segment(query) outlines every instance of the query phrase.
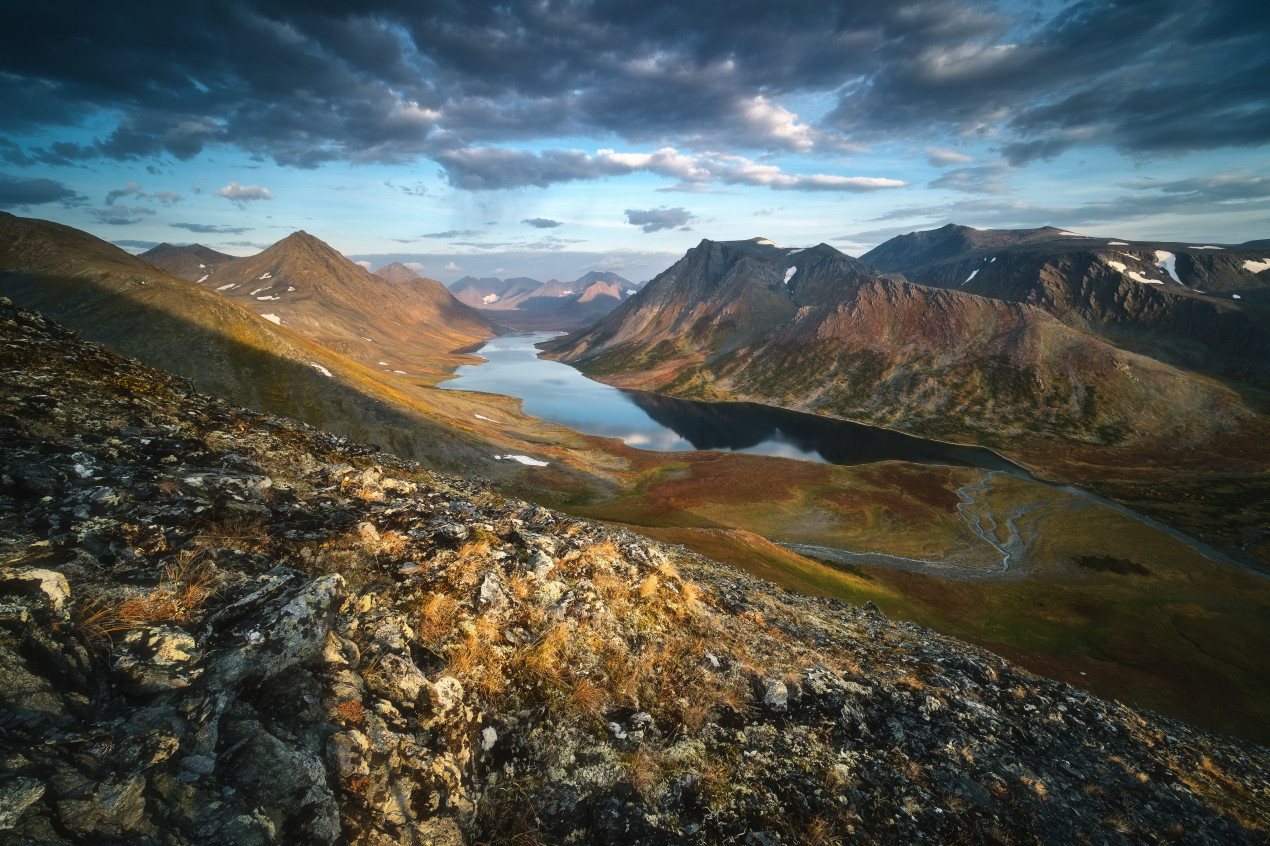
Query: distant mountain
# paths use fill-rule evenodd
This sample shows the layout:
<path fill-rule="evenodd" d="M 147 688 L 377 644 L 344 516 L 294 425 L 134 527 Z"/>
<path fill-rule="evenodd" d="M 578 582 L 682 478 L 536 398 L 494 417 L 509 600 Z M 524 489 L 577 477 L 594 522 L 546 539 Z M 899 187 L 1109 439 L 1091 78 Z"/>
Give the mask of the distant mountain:
<path fill-rule="evenodd" d="M 409 283 L 419 279 L 423 279 L 422 275 L 397 261 L 375 270 L 373 274 L 394 283 Z"/>
<path fill-rule="evenodd" d="M 182 276 L 217 292 L 276 323 L 372 367 L 405 370 L 425 366 L 418 354 L 441 356 L 498 335 L 500 328 L 484 315 L 458 301 L 439 281 L 417 276 L 395 283 L 350 261 L 321 240 L 302 231 L 288 236 L 259 254 L 222 263 L 207 273 L 201 268 L 197 278 L 189 271 Z M 153 262 L 164 268 L 188 266 L 188 261 L 170 254 L 151 257 Z"/>
<path fill-rule="evenodd" d="M 234 261 L 237 257 L 222 253 L 202 245 L 175 246 L 164 242 L 140 255 L 139 257 L 177 276 L 195 281 L 208 276 L 220 265 Z"/>
<path fill-rule="evenodd" d="M 957 438 L 974 432 L 1007 437 L 1037 435 L 1094 443 L 1116 443 L 1159 438 L 1198 439 L 1235 424 L 1243 415 L 1237 395 L 1216 383 L 1116 347 L 1095 336 L 1067 326 L 1037 307 L 950 290 L 940 291 L 879 270 L 823 244 L 809 249 L 783 249 L 764 239 L 730 242 L 706 241 L 593 326 L 545 345 L 549 354 L 613 384 L 702 399 L 747 399 Z"/>
<path fill-rule="evenodd" d="M 1049 227 L 1029 230 L 978 230 L 950 224 L 939 229 L 897 236 L 860 257 L 883 271 L 901 273 L 915 283 L 1037 306 L 1071 327 L 1094 330 L 1111 342 L 1185 366 L 1270 384 L 1270 288 L 1270 251 L 1247 246 L 1138 242 L 1082 236 Z"/>
<path fill-rule="evenodd" d="M 523 295 L 528 295 L 540 289 L 544 283 L 525 277 L 510 278 L 505 280 L 494 277 L 480 278 L 465 276 L 458 280 L 450 286 L 451 293 L 462 302 L 476 308 L 501 310 L 515 307 L 511 302 Z"/>
<path fill-rule="evenodd" d="M 464 277 L 451 285 L 451 291 L 462 301 L 491 314 L 499 323 L 525 330 L 575 329 L 588 325 L 609 312 L 639 289 L 643 283 L 633 283 L 614 273 L 606 271 L 591 271 L 571 282 L 564 282 L 554 279 L 542 282 L 526 278 L 509 279 Z"/>

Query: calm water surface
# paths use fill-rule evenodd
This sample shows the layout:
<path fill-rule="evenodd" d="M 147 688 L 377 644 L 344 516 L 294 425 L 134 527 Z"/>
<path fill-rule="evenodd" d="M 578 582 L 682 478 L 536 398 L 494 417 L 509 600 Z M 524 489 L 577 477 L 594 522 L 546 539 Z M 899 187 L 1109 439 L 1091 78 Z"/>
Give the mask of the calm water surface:
<path fill-rule="evenodd" d="M 618 389 L 587 378 L 569 365 L 537 358 L 535 344 L 556 336 L 552 333 L 508 335 L 492 340 L 476 352 L 488 363 L 457 367 L 456 378 L 440 385 L 444 388 L 488 392 L 521 398 L 526 413 L 589 434 L 619 438 L 631 446 L 662 451 L 713 450 L 744 452 L 847 465 L 889 460 L 978 467 L 1027 477 L 1026 472 L 989 450 L 937 442 L 874 427 L 746 403 L 715 403 L 680 400 L 646 392 Z"/>

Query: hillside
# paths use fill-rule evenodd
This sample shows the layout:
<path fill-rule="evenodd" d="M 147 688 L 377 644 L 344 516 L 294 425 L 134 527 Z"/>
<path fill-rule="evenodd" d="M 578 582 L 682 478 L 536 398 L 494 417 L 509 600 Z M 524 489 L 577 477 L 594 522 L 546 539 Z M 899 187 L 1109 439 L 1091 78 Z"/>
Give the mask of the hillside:
<path fill-rule="evenodd" d="M 19 843 L 607 843 L 1044 842 L 1260 844 L 1270 830 L 1270 751 L 1107 702 L 1026 672 L 981 649 L 841 602 L 797 596 L 673 547 L 498 495 L 479 483 L 429 473 L 406 461 L 193 393 L 183 382 L 75 339 L 47 320 L 0 301 L 0 524 L 1 550 L 0 740 L 6 751 L 0 841 Z"/>
<path fill-rule="evenodd" d="M 915 283 L 1037 306 L 1071 327 L 1093 330 L 1112 342 L 1183 366 L 1211 371 L 1266 385 L 1270 380 L 1270 251 L 1242 246 L 1199 245 L 1092 238 L 1049 228 L 1030 230 L 978 230 L 951 224 L 939 229 L 897 236 L 862 256 L 862 260 L 888 272 L 901 273 Z"/>
<path fill-rule="evenodd" d="M 539 443 L 543 424 L 523 420 L 499 400 L 449 392 L 443 396 L 420 381 L 418 373 L 427 368 L 441 376 L 445 359 L 467 359 L 436 351 L 437 345 L 387 350 L 385 358 L 369 367 L 252 312 L 216 291 L 174 276 L 95 237 L 59 224 L 0 213 L 0 294 L 56 318 L 87 338 L 188 379 L 200 390 L 272 414 L 294 418 L 361 441 L 369 441 L 434 467 L 480 472 L 497 477 L 514 473 L 493 455 L 526 451 L 525 437 Z M 507 421 L 495 432 L 479 426 L 479 415 Z M 411 339 L 428 331 L 418 326 L 408 331 Z M 404 371 L 418 363 L 414 377 Z"/>
<path fill-rule="evenodd" d="M 980 437 L 994 443 L 1034 436 L 1103 445 L 1163 439 L 1191 443 L 1236 426 L 1247 417 L 1236 394 L 1211 381 L 1115 347 L 1096 336 L 1071 328 L 1035 306 L 919 285 L 879 271 L 828 246 L 786 251 L 763 239 L 738 242 L 704 242 L 595 326 L 544 345 L 549 354 L 611 383 L 694 398 L 753 400 L 951 438 Z"/>
<path fill-rule="evenodd" d="M 138 256 L 175 276 L 197 282 L 207 278 L 218 266 L 237 260 L 238 257 L 222 253 L 199 244 L 184 246 L 177 246 L 164 242 Z"/>
<path fill-rule="evenodd" d="M 155 264 L 218 293 L 261 316 L 371 368 L 420 374 L 434 381 L 444 372 L 443 368 L 465 362 L 453 352 L 496 336 L 501 329 L 480 313 L 457 301 L 439 281 L 417 276 L 403 283 L 389 281 L 346 259 L 326 243 L 304 232 L 296 232 L 256 255 L 178 274 L 190 262 L 172 251 L 147 257 Z"/>

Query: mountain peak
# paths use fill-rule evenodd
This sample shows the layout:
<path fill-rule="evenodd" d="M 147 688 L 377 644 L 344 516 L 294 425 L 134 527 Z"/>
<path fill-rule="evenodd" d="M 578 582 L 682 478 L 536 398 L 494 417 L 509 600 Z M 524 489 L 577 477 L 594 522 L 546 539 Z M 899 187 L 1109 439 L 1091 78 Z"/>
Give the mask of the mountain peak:
<path fill-rule="evenodd" d="M 395 283 L 405 283 L 424 278 L 419 273 L 399 262 L 393 262 L 374 271 L 374 275 L 381 277 Z"/>

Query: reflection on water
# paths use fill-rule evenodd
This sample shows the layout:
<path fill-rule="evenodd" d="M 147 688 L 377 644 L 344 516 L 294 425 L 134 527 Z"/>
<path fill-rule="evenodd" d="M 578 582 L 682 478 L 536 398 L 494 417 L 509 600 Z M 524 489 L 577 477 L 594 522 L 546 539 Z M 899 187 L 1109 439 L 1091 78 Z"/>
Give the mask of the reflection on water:
<path fill-rule="evenodd" d="M 460 378 L 443 383 L 442 387 L 502 394 L 523 399 L 525 413 L 589 434 L 615 437 L 634 447 L 667 451 L 719 450 L 755 453 L 846 465 L 891 460 L 979 467 L 1020 475 L 1027 473 L 989 450 L 941 443 L 874 427 L 746 403 L 711 403 L 680 400 L 646 392 L 620 390 L 589 379 L 567 365 L 537 358 L 534 343 L 552 338 L 552 334 L 505 336 L 491 341 L 477 352 L 489 361 L 485 364 L 459 367 L 455 372 Z"/>

